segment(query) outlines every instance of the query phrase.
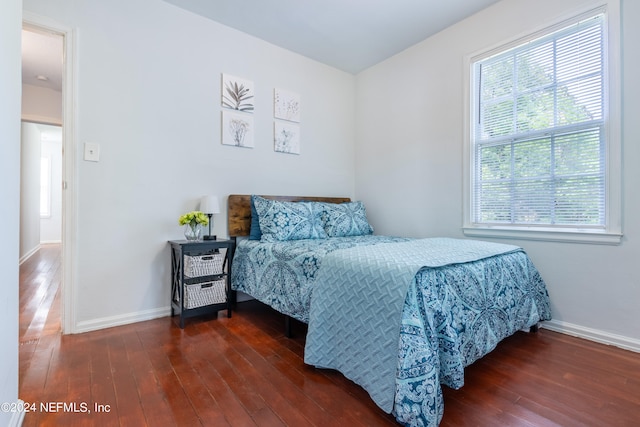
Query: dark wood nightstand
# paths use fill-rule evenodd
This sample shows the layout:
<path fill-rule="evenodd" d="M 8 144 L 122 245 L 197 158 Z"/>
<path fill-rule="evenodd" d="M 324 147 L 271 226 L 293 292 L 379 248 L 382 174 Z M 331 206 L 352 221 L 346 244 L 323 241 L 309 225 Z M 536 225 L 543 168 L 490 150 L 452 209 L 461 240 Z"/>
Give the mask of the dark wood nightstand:
<path fill-rule="evenodd" d="M 232 316 L 231 299 L 231 286 L 230 279 L 231 265 L 235 244 L 232 240 L 214 240 L 198 241 L 177 240 L 169 242 L 171 249 L 171 315 L 180 315 L 179 323 L 180 328 L 184 328 L 184 318 L 213 313 L 226 309 L 228 318 Z"/>

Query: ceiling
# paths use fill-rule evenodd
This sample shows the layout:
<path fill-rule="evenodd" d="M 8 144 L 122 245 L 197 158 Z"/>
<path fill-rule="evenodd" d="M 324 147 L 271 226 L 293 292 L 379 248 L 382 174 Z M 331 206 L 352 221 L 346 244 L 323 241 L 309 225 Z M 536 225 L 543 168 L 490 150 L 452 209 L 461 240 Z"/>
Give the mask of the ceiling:
<path fill-rule="evenodd" d="M 63 51 L 63 37 L 58 35 L 44 34 L 23 29 L 22 34 L 22 83 L 47 88 L 58 91 L 62 91 Z"/>
<path fill-rule="evenodd" d="M 500 0 L 297 0 L 163 0 L 170 3 L 279 46 L 339 69 L 355 74 L 402 51 L 453 24 Z"/>
<path fill-rule="evenodd" d="M 347 72 L 355 74 L 410 47 L 449 26 L 500 0 L 281 0 L 163 0 L 177 6 L 254 36 L 281 47 Z M 22 43 L 22 73 L 23 83 L 61 91 L 63 67 L 63 37 L 23 30 Z"/>

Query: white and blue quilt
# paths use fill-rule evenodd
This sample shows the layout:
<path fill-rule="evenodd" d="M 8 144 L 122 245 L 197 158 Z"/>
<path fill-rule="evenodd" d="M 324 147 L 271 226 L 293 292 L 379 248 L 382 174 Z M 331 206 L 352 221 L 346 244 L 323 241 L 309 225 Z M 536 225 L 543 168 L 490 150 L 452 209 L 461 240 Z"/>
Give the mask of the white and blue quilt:
<path fill-rule="evenodd" d="M 464 383 L 463 368 L 493 349 L 499 341 L 519 330 L 550 318 L 549 300 L 544 283 L 528 257 L 520 248 L 470 240 L 440 239 L 411 240 L 377 236 L 354 237 L 272 243 L 245 241 L 238 245 L 232 271 L 232 287 L 249 294 L 280 311 L 309 324 L 304 361 L 315 366 L 337 369 L 367 390 L 375 402 L 387 412 L 392 411 L 398 421 L 406 425 L 435 426 L 441 421 L 444 406 L 440 384 L 459 389 Z"/>
<path fill-rule="evenodd" d="M 321 239 L 296 240 L 268 243 L 254 240 L 241 240 L 237 246 L 234 256 L 232 272 L 232 288 L 248 294 L 278 311 L 305 323 L 309 322 L 309 311 L 312 287 L 324 258 L 327 254 L 337 250 L 363 245 L 374 245 L 384 243 L 407 241 L 406 238 L 366 235 L 368 236 L 336 237 Z"/>

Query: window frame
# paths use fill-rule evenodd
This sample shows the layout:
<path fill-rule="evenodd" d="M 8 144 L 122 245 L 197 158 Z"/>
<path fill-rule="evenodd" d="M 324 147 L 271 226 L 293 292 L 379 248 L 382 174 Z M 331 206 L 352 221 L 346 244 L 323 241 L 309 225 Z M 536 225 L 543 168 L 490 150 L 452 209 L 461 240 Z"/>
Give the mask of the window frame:
<path fill-rule="evenodd" d="M 598 244 L 620 244 L 622 239 L 621 184 L 621 119 L 620 27 L 619 2 L 615 0 L 586 10 L 576 12 L 571 18 L 546 22 L 536 31 L 499 43 L 494 47 L 464 57 L 465 91 L 465 132 L 463 168 L 464 217 L 462 230 L 466 236 L 483 238 L 488 237 Z M 473 119 L 475 115 L 474 109 L 477 102 L 474 81 L 474 63 L 544 36 L 597 14 L 604 14 L 604 74 L 605 78 L 604 127 L 606 149 L 605 156 L 605 225 L 603 229 L 541 225 L 521 225 L 477 223 L 473 221 L 474 210 L 475 148 L 473 144 Z"/>

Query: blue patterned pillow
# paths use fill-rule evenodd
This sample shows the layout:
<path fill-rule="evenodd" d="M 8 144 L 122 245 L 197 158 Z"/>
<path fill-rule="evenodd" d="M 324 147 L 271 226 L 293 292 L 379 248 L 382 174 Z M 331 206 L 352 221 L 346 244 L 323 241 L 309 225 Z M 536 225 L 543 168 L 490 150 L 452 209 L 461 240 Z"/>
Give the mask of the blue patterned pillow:
<path fill-rule="evenodd" d="M 250 205 L 251 211 L 251 216 L 250 233 L 249 240 L 260 240 L 262 235 L 260 227 L 259 222 L 258 214 L 255 207 L 255 195 L 251 195 Z"/>
<path fill-rule="evenodd" d="M 255 195 L 254 203 L 258 216 L 260 228 L 262 233 L 261 241 L 266 242 L 307 239 L 318 239 L 327 237 L 324 229 L 322 220 L 323 208 L 322 204 L 310 202 L 285 202 L 266 199 Z"/>
<path fill-rule="evenodd" d="M 340 237 L 366 235 L 373 234 L 373 229 L 367 219 L 364 204 L 359 201 L 338 204 L 326 203 L 324 205 L 323 221 L 325 230 L 328 237 Z"/>

